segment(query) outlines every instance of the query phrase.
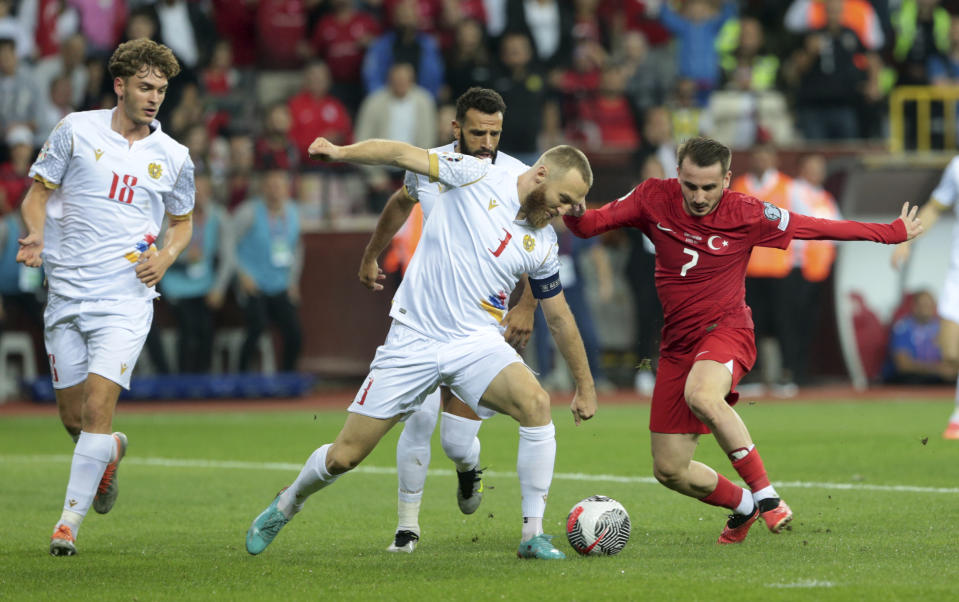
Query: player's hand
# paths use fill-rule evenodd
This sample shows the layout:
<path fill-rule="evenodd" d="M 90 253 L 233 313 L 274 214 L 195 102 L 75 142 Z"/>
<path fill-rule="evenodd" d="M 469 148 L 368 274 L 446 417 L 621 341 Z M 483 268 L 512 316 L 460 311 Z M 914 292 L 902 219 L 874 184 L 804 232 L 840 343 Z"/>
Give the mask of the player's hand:
<path fill-rule="evenodd" d="M 138 279 L 148 287 L 152 287 L 159 283 L 165 273 L 173 261 L 169 254 L 158 250 L 151 246 L 147 251 L 141 254 L 135 267 L 135 271 Z"/>
<path fill-rule="evenodd" d="M 339 147 L 323 137 L 317 137 L 308 149 L 309 158 L 322 161 L 334 161 L 338 159 Z"/>
<path fill-rule="evenodd" d="M 917 217 L 919 209 L 918 205 L 910 207 L 907 201 L 903 206 L 899 217 L 903 222 L 906 228 L 907 237 L 907 241 L 911 240 L 923 232 L 921 221 Z"/>
<path fill-rule="evenodd" d="M 590 383 L 589 387 L 583 387 L 578 384 L 571 406 L 571 410 L 573 415 L 575 424 L 579 425 L 582 420 L 588 420 L 595 415 L 597 407 L 597 400 L 594 386 Z"/>
<path fill-rule="evenodd" d="M 506 329 L 504 333 L 505 340 L 516 350 L 521 351 L 526 347 L 533 328 L 536 305 L 528 306 L 524 303 L 519 303 L 507 312 L 501 323 Z"/>
<path fill-rule="evenodd" d="M 571 206 L 565 215 L 576 218 L 582 217 L 586 210 L 586 203 L 578 203 Z"/>
<path fill-rule="evenodd" d="M 911 253 L 911 244 L 907 242 L 897 245 L 893 251 L 891 258 L 891 264 L 894 269 L 901 269 L 907 262 Z"/>
<path fill-rule="evenodd" d="M 358 277 L 361 283 L 370 290 L 377 291 L 383 290 L 383 286 L 379 281 L 385 280 L 386 276 L 375 259 L 368 260 L 364 258 L 361 262 L 360 268 L 358 272 Z"/>
<path fill-rule="evenodd" d="M 42 263 L 43 238 L 34 232 L 22 238 L 18 239 L 19 247 L 16 256 L 16 261 L 30 267 L 40 267 Z"/>

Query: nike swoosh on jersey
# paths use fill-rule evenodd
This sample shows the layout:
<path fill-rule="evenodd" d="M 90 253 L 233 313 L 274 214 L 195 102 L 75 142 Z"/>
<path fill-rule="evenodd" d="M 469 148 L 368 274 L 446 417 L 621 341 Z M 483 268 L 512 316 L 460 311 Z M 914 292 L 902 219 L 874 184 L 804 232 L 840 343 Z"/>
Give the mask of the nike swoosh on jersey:
<path fill-rule="evenodd" d="M 704 351 L 697 353 L 695 357 L 699 357 L 699 356 L 704 354 L 709 353 L 708 349 L 707 351 Z"/>
<path fill-rule="evenodd" d="M 664 227 L 658 222 L 657 221 L 656 227 L 661 230 L 663 231 L 670 232 L 674 232 L 672 229 Z"/>

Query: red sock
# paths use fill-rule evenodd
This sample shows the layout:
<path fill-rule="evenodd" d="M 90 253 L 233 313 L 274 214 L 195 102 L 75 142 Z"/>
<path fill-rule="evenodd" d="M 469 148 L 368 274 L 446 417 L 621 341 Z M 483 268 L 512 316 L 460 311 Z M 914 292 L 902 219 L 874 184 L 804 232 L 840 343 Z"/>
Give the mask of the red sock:
<path fill-rule="evenodd" d="M 732 465 L 738 473 L 747 484 L 752 492 L 755 492 L 766 487 L 771 486 L 761 458 L 757 450 L 754 446 L 745 456 L 738 460 L 733 460 Z"/>
<path fill-rule="evenodd" d="M 737 486 L 721 474 L 717 474 L 718 478 L 717 486 L 712 493 L 701 499 L 702 502 L 712 505 L 731 509 L 735 510 L 742 500 L 744 492 L 742 487 Z"/>

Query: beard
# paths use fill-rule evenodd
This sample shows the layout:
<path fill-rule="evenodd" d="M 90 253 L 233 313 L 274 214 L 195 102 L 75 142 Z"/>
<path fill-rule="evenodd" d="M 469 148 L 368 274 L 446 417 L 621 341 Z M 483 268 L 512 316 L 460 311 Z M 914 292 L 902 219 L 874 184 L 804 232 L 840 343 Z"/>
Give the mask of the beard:
<path fill-rule="evenodd" d="M 470 149 L 466 143 L 464 136 L 463 137 L 462 131 L 457 140 L 457 149 L 459 153 L 474 156 L 480 158 L 485 158 L 486 154 L 480 155 L 477 154 L 478 150 Z M 489 157 L 494 164 L 497 156 L 497 150 L 493 149 L 489 155 Z"/>
<path fill-rule="evenodd" d="M 544 185 L 540 184 L 528 194 L 523 205 L 523 210 L 526 214 L 526 218 L 532 227 L 538 229 L 544 227 L 549 224 L 553 216 L 547 207 Z"/>

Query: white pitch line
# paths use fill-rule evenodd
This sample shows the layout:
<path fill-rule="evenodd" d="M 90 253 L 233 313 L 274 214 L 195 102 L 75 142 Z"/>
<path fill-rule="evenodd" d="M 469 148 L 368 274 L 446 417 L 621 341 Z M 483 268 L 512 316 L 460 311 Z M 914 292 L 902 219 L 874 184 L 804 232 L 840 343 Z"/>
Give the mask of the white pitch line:
<path fill-rule="evenodd" d="M 165 458 L 151 457 L 145 458 L 129 457 L 124 459 L 124 465 L 135 465 L 165 467 L 286 471 L 300 471 L 302 464 L 275 462 L 260 462 Z M 793 482 L 775 482 L 774 486 L 786 489 L 799 488 L 838 490 L 945 494 L 959 494 L 959 488 L 930 487 L 906 485 L 881 485 L 862 483 L 841 483 L 791 481 Z M 658 484 L 654 477 L 575 473 L 555 473 L 553 479 L 557 480 L 622 483 L 631 484 Z M 0 463 L 69 463 L 73 457 L 68 455 L 0 455 Z M 396 474 L 396 468 L 364 465 L 360 465 L 351 472 L 363 474 Z M 509 471 L 484 471 L 485 475 L 493 477 L 515 478 L 517 473 Z M 428 475 L 452 476 L 454 471 L 447 469 L 429 469 Z"/>

